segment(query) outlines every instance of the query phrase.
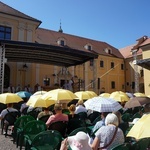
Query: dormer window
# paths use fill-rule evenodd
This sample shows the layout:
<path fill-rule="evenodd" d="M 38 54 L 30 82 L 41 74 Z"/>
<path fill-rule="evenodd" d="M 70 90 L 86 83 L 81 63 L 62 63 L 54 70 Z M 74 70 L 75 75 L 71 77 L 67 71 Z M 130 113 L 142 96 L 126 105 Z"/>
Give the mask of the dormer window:
<path fill-rule="evenodd" d="M 92 50 L 92 45 L 91 44 L 87 44 L 83 47 L 86 49 L 90 51 Z"/>
<path fill-rule="evenodd" d="M 62 46 L 64 46 L 64 41 L 62 39 L 60 42 L 61 47 Z"/>
<path fill-rule="evenodd" d="M 59 38 L 57 42 L 57 44 L 61 46 L 65 46 L 66 44 L 66 40 L 63 38 Z"/>
<path fill-rule="evenodd" d="M 88 50 L 92 50 L 92 49 L 90 45 L 88 45 Z"/>
<path fill-rule="evenodd" d="M 107 48 L 103 50 L 105 51 L 105 52 L 109 54 L 112 54 L 112 50 L 109 48 Z"/>
<path fill-rule="evenodd" d="M 111 54 L 112 53 L 110 49 L 108 49 L 108 54 Z"/>

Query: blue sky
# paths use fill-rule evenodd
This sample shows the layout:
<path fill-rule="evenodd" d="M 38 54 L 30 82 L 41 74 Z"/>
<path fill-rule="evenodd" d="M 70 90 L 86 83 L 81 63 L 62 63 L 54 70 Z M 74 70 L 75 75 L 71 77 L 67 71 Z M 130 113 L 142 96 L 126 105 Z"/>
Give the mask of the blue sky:
<path fill-rule="evenodd" d="M 92 39 L 106 42 L 115 47 L 119 49 L 127 46 L 136 43 L 136 40 L 145 35 L 150 36 L 150 13 L 149 8 L 150 4 L 150 0 L 0 0 L 4 3 L 30 16 L 42 21 L 40 27 L 56 31 L 60 30 L 59 29 L 61 19 L 61 21 L 63 32 L 69 34 L 75 35 Z"/>

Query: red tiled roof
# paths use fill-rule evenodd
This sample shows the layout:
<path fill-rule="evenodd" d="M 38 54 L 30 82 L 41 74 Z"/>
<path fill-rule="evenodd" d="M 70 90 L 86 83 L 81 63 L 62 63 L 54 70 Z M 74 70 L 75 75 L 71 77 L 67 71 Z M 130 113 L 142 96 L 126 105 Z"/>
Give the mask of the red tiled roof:
<path fill-rule="evenodd" d="M 133 47 L 136 45 L 134 44 L 120 49 L 119 49 L 121 53 L 124 57 L 124 58 L 128 58 L 133 57 L 132 52 L 131 52 Z M 141 55 L 142 53 L 142 49 L 139 49 L 139 51 L 137 51 L 137 55 Z"/>
<path fill-rule="evenodd" d="M 18 17 L 30 20 L 37 22 L 39 22 L 39 26 L 41 23 L 41 21 L 27 15 L 9 6 L 1 2 L 0 3 L 0 13 L 7 14 L 9 15 Z"/>
<path fill-rule="evenodd" d="M 141 44 L 138 46 L 140 47 L 150 44 L 150 38 L 147 39 Z"/>
<path fill-rule="evenodd" d="M 103 55 L 116 57 L 120 58 L 124 58 L 123 57 L 119 50 L 115 48 L 107 43 L 90 39 L 85 38 L 77 36 L 64 33 L 59 32 L 46 29 L 40 28 L 38 28 L 36 32 L 37 38 L 36 37 L 36 42 L 46 44 L 56 45 L 58 46 L 57 42 L 59 38 L 61 38 L 65 39 L 66 43 L 66 46 L 74 49 L 86 51 L 86 52 L 89 51 L 84 48 L 84 46 L 88 44 L 92 45 L 92 50 L 97 53 Z M 112 54 L 108 54 L 103 50 L 107 48 L 110 48 L 112 50 Z"/>

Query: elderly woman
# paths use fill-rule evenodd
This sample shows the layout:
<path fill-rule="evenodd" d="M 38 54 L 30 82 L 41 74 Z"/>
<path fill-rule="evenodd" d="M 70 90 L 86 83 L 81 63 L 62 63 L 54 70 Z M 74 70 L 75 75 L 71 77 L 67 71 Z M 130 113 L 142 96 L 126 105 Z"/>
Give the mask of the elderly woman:
<path fill-rule="evenodd" d="M 92 149 L 95 150 L 99 149 L 103 150 L 106 149 L 104 150 L 109 150 L 117 146 L 118 145 L 123 144 L 124 142 L 124 135 L 121 129 L 117 127 L 119 123 L 118 118 L 115 114 L 111 113 L 109 113 L 106 117 L 105 122 L 106 126 L 102 126 L 95 134 L 95 138 L 91 146 L 92 146 Z"/>

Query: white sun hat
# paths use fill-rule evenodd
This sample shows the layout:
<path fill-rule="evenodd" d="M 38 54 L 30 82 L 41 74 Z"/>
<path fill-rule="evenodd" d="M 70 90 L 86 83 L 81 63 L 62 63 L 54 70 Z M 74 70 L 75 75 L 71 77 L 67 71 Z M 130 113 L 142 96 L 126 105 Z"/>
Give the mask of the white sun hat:
<path fill-rule="evenodd" d="M 72 150 L 92 150 L 92 149 L 89 144 L 89 137 L 85 132 L 79 131 L 76 135 L 68 137 L 68 141 L 69 145 Z"/>

